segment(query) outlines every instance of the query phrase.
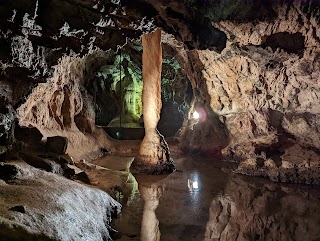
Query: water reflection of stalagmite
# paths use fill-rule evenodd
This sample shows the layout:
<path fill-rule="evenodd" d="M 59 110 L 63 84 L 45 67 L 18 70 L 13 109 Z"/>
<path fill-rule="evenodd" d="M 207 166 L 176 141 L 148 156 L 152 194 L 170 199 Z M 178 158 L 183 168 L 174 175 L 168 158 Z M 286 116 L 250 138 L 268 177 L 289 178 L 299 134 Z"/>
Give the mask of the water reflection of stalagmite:
<path fill-rule="evenodd" d="M 140 240 L 143 241 L 159 241 L 160 239 L 159 221 L 156 216 L 155 211 L 158 206 L 159 202 L 159 198 L 162 196 L 163 190 L 162 186 L 156 183 L 151 183 L 153 184 L 145 185 L 140 185 L 139 183 L 139 190 L 145 202 L 141 227 L 141 233 Z"/>
<path fill-rule="evenodd" d="M 230 178 L 226 186 L 224 194 L 218 197 L 213 200 L 209 209 L 210 216 L 207 224 L 205 236 L 205 241 L 213 240 L 226 241 L 232 240 L 236 241 L 249 240 L 281 240 L 292 241 L 319 240 L 320 236 L 320 231 L 319 227 L 320 223 L 320 205 L 319 198 L 302 189 L 295 187 L 280 185 L 258 180 L 249 182 L 244 178 L 235 176 Z"/>

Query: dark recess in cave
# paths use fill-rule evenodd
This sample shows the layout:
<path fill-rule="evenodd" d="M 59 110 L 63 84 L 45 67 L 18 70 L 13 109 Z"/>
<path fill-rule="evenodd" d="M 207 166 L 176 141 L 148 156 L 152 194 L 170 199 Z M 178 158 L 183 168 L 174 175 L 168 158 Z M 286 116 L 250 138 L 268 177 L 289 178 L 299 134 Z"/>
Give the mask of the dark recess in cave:
<path fill-rule="evenodd" d="M 158 124 L 158 129 L 162 135 L 166 137 L 170 137 L 175 135 L 182 125 L 192 99 L 193 93 L 192 87 L 190 82 L 188 81 L 183 82 L 178 80 L 179 87 L 175 87 L 176 95 L 172 95 L 171 98 L 165 98 L 164 96 L 168 94 L 166 88 L 162 88 L 162 102 L 163 106 L 161 110 L 159 123 Z M 181 92 L 177 91 L 180 88 L 185 90 Z"/>
<path fill-rule="evenodd" d="M 5 181 L 9 180 L 15 176 L 17 173 L 18 175 L 19 170 L 14 165 L 2 164 L 0 166 L 0 179 L 4 180 Z"/>
<path fill-rule="evenodd" d="M 10 42 L 8 40 L 1 38 L 0 39 L 0 59 L 4 60 L 5 59 L 10 59 L 11 55 L 10 54 Z"/>
<path fill-rule="evenodd" d="M 205 19 L 205 22 L 200 24 L 196 24 L 195 22 L 195 32 L 199 42 L 203 44 L 204 48 L 217 51 L 217 52 L 221 52 L 226 46 L 227 37 L 225 33 L 215 28 L 211 27 L 210 28 L 211 23 L 209 19 Z"/>
<path fill-rule="evenodd" d="M 262 45 L 264 47 L 271 47 L 274 52 L 277 48 L 283 49 L 289 53 L 302 54 L 304 50 L 304 43 L 305 39 L 303 35 L 300 33 L 296 33 L 292 34 L 285 32 L 279 32 L 281 33 L 277 33 L 267 36 L 264 41 Z"/>
<path fill-rule="evenodd" d="M 217 22 L 223 20 L 228 20 L 235 21 L 241 23 L 249 22 L 258 20 L 263 21 L 275 19 L 278 16 L 272 8 L 272 0 L 249 0 L 245 1 L 233 0 L 225 0 L 221 1 L 211 0 L 201 0 L 196 3 L 201 6 L 198 11 L 202 12 L 204 17 L 209 18 L 213 22 Z M 198 16 L 196 17 L 201 18 L 202 16 Z"/>

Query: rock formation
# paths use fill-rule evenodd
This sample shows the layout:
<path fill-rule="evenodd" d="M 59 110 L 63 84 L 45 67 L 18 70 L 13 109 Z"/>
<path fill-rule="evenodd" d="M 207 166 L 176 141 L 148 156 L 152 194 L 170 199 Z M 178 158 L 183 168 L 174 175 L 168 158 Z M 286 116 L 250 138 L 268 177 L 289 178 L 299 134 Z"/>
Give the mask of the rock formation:
<path fill-rule="evenodd" d="M 96 111 L 96 124 L 102 126 L 120 126 L 120 113 L 121 115 L 121 125 L 125 126 L 128 124 L 137 124 L 134 126 L 139 126 L 138 122 L 140 117 L 142 114 L 142 90 L 143 86 L 142 81 L 141 64 L 142 54 L 136 46 L 140 46 L 139 40 L 132 43 L 129 43 L 111 57 L 112 61 L 109 61 L 97 71 L 94 81 L 88 83 L 88 91 L 94 98 L 94 102 Z M 110 103 L 114 103 L 111 106 Z"/>
<path fill-rule="evenodd" d="M 161 101 L 161 85 L 160 81 L 161 77 L 162 55 L 161 42 L 161 30 L 159 29 L 154 32 L 149 34 L 144 34 L 142 37 L 143 53 L 143 108 L 145 136 L 142 142 L 139 150 L 139 154 L 135 159 L 130 170 L 140 173 L 141 172 L 153 174 L 174 171 L 173 161 L 170 156 L 169 148 L 163 136 L 157 131 L 157 126 L 160 116 L 160 112 L 162 104 Z"/>
<path fill-rule="evenodd" d="M 77 160 L 84 158 L 91 159 L 99 155 L 101 149 L 112 150 L 123 150 L 94 125 L 95 114 L 91 96 L 86 88 L 93 82 L 93 75 L 105 64 L 92 59 L 104 60 L 108 49 L 116 51 L 138 39 L 143 32 L 151 32 L 159 26 L 163 32 L 162 40 L 165 50 L 173 54 L 191 85 L 194 97 L 190 104 L 189 114 L 184 116 L 184 123 L 177 136 L 181 143 L 181 150 L 203 152 L 217 158 L 225 158 L 240 162 L 239 172 L 254 175 L 262 175 L 260 170 L 267 168 L 260 162 L 273 163 L 275 168 L 286 166 L 300 168 L 300 164 L 287 165 L 286 162 L 297 163 L 311 162 L 306 172 L 317 176 L 319 157 L 319 83 L 318 79 L 319 65 L 319 3 L 312 1 L 223 1 L 219 2 L 211 1 L 113 1 L 83 2 L 56 0 L 49 2 L 33 0 L 12 2 L 5 0 L 1 6 L 0 59 L 1 73 L 0 110 L 1 154 L 7 153 L 13 147 L 14 139 L 13 133 L 16 111 L 20 125 L 38 128 L 44 136 L 61 135 L 69 138 L 68 153 Z M 313 159 L 307 161 L 301 155 L 299 161 L 293 159 L 287 154 L 295 146 Z M 201 110 L 203 114 L 198 122 L 190 118 L 195 110 Z M 157 158 L 161 157 L 166 146 L 164 143 Z M 127 103 L 134 101 L 130 93 L 126 98 Z M 134 51 L 128 52 L 134 62 Z M 128 82 L 128 91 L 135 91 Z M 296 182 L 307 182 L 298 177 Z M 135 65 L 141 65 L 137 59 Z M 110 110 L 118 112 L 116 108 Z"/>
<path fill-rule="evenodd" d="M 0 223 L 0 240 L 73 240 L 97 240 L 101 241 L 110 239 L 109 231 L 111 219 L 111 213 L 116 214 L 120 211 L 121 205 L 110 197 L 107 193 L 69 180 L 58 175 L 34 168 L 21 161 L 14 161 L 0 165 L 0 208 L 1 212 Z"/>
<path fill-rule="evenodd" d="M 45 83 L 39 84 L 28 97 L 26 102 L 19 107 L 17 111 L 20 126 L 29 127 L 35 127 L 40 130 L 45 138 L 56 135 L 65 136 L 69 139 L 68 152 L 74 159 L 79 160 L 86 157 L 86 154 L 95 152 L 99 153 L 101 148 L 107 148 L 108 138 L 102 131 L 96 128 L 94 124 L 95 114 L 92 103 L 92 97 L 88 95 L 84 87 L 85 78 L 90 78 L 90 69 L 86 69 L 91 65 L 93 60 L 95 65 L 99 66 L 106 57 L 104 52 L 100 51 L 82 58 L 76 57 L 66 57 L 62 58 L 56 67 L 52 78 Z"/>
<path fill-rule="evenodd" d="M 220 153 L 227 158 L 241 162 L 246 161 L 240 165 L 239 172 L 251 175 L 273 176 L 262 174 L 261 169 L 274 169 L 274 173 L 278 173 L 278 168 L 281 167 L 282 178 L 270 178 L 273 180 L 287 182 L 318 183 L 317 178 L 319 170 L 319 150 L 318 146 L 319 132 L 317 127 L 319 120 L 319 82 L 318 78 L 319 66 L 319 49 L 317 17 L 318 11 L 311 13 L 307 10 L 313 4 L 296 1 L 292 3 L 278 3 L 270 4 L 272 16 L 255 21 L 257 22 L 226 20 L 213 22 L 213 26 L 224 32 L 227 36 L 227 45 L 220 53 L 208 50 L 196 50 L 188 55 L 193 69 L 202 69 L 197 75 L 188 71 L 195 95 L 195 103 L 205 109 L 207 116 L 215 116 L 205 122 L 194 125 L 193 120 L 189 120 L 181 135 L 182 147 L 187 150 L 210 152 L 215 154 Z M 287 155 L 291 147 L 302 151 L 306 155 Z M 294 169 L 301 169 L 304 174 L 300 176 L 295 174 Z M 286 163 L 291 163 L 288 168 L 282 169 Z M 268 167 L 262 163 L 275 163 Z M 306 176 L 313 176 L 307 181 Z"/>

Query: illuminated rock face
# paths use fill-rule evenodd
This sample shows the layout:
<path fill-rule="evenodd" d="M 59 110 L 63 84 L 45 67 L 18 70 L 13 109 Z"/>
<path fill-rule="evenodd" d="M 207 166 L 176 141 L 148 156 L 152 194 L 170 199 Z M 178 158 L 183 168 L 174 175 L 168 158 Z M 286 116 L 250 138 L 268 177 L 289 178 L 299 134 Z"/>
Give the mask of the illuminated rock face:
<path fill-rule="evenodd" d="M 167 172 L 171 172 L 174 170 L 168 146 L 164 138 L 157 130 L 157 126 L 160 116 L 160 112 L 162 104 L 161 101 L 161 77 L 162 59 L 161 36 L 161 30 L 158 29 L 154 32 L 149 34 L 144 34 L 142 38 L 143 52 L 143 112 L 144 118 L 145 136 L 139 150 L 139 154 L 133 163 L 131 171 L 136 172 L 143 172 L 153 174 Z"/>
<path fill-rule="evenodd" d="M 273 20 L 264 19 L 255 23 L 224 20 L 212 24 L 217 28 L 224 32 L 228 38 L 226 47 L 219 53 L 209 50 L 197 50 L 187 54 L 194 70 L 203 70 L 189 73 L 195 95 L 195 104 L 202 106 L 211 117 L 204 122 L 200 122 L 195 125 L 190 120 L 187 127 L 183 129 L 181 140 L 183 149 L 207 152 L 211 150 L 220 153 L 225 157 L 241 162 L 246 161 L 238 168 L 241 173 L 252 175 L 267 175 L 274 181 L 312 183 L 319 183 L 318 176 L 318 169 L 320 165 L 319 150 L 320 133 L 318 128 L 320 121 L 320 111 L 319 98 L 320 94 L 319 77 L 320 70 L 319 53 L 319 26 L 315 15 L 308 13 L 307 6 L 298 1 L 290 4 L 286 3 L 271 5 L 273 14 Z M 286 155 L 291 146 L 302 151 L 306 155 Z M 281 177 L 277 178 L 273 174 L 281 172 Z M 224 128 L 226 135 L 221 134 Z M 301 171 L 297 172 L 293 168 L 297 168 Z M 291 168 L 282 168 L 287 165 Z M 271 168 L 270 163 L 275 163 Z"/>
<path fill-rule="evenodd" d="M 130 124 L 134 123 L 138 125 L 139 119 L 142 114 L 142 90 L 143 86 L 142 82 L 141 61 L 142 58 L 136 59 L 132 52 L 130 56 L 130 51 L 134 51 L 133 46 L 132 45 L 124 47 L 116 56 L 111 50 L 110 59 L 115 59 L 107 65 L 102 66 L 95 74 L 95 81 L 89 82 L 89 93 L 93 96 L 96 107 L 96 125 L 106 126 L 110 123 L 110 126 L 120 126 L 120 110 L 122 111 L 121 116 L 121 123 L 124 124 L 130 123 Z"/>
<path fill-rule="evenodd" d="M 143 52 L 143 81 L 144 85 L 143 92 L 143 108 L 145 128 L 147 131 L 150 130 L 156 129 L 160 116 L 160 111 L 162 106 L 161 99 L 161 85 L 160 78 L 161 80 L 162 59 L 161 36 L 161 30 L 156 30 L 155 32 L 148 34 L 144 34 L 142 38 Z M 141 152 L 141 154 L 149 154 L 147 153 Z"/>
<path fill-rule="evenodd" d="M 38 85 L 38 86 L 28 98 L 26 102 L 18 110 L 18 114 L 20 121 L 20 125 L 25 126 L 36 126 L 41 129 L 45 128 L 57 130 L 73 130 L 77 129 L 74 117 L 78 115 L 83 110 L 83 99 L 80 92 L 80 86 L 83 79 L 83 71 L 76 71 L 76 69 L 84 69 L 84 61 L 80 58 L 67 58 L 62 58 L 60 64 L 56 68 L 54 77 L 46 83 Z"/>
<path fill-rule="evenodd" d="M 37 86 L 28 97 L 25 103 L 18 108 L 17 113 L 19 125 L 26 127 L 35 127 L 43 133 L 44 138 L 58 135 L 67 137 L 69 141 L 67 152 L 76 160 L 83 158 L 91 158 L 87 154 L 96 152 L 99 153 L 101 148 L 106 148 L 109 142 L 107 136 L 100 130 L 95 127 L 94 123 L 95 115 L 92 104 L 92 98 L 86 92 L 83 86 L 85 79 L 90 73 L 86 70 L 86 66 L 90 66 L 93 62 L 98 65 L 97 61 L 104 58 L 105 53 L 101 51 L 91 55 L 86 56 L 82 58 L 78 57 L 64 57 L 56 67 L 52 78 L 48 79 L 47 83 L 42 83 Z"/>

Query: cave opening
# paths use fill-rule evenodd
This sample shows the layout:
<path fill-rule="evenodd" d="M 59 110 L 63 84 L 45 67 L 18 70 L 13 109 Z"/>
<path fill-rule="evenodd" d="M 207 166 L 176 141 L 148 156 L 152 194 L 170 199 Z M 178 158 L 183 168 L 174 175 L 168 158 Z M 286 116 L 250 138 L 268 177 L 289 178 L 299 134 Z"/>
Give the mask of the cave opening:
<path fill-rule="evenodd" d="M 134 140 L 141 140 L 144 136 L 142 102 L 142 92 L 143 88 L 142 73 L 142 47 L 141 40 L 132 40 L 116 52 L 112 52 L 105 61 L 105 64 L 98 68 L 95 72 L 93 80 L 88 82 L 86 88 L 88 92 L 93 98 L 93 102 L 95 113 L 95 124 L 105 130 L 113 139 Z M 193 95 L 192 86 L 182 67 L 178 61 L 174 56 L 171 49 L 166 46 L 163 55 L 161 81 L 161 94 L 162 106 L 158 128 L 159 132 L 166 137 L 173 137 L 181 127 L 186 116 L 189 110 Z"/>
<path fill-rule="evenodd" d="M 143 86 L 141 76 L 141 64 L 138 59 L 135 62 L 136 56 L 134 43 L 131 43 L 129 47 L 111 53 L 105 63 L 95 72 L 93 81 L 90 82 L 87 87 L 89 94 L 93 97 L 93 101 L 95 113 L 95 124 L 98 126 L 103 128 L 112 138 L 119 139 L 142 139 L 144 134 L 141 120 L 142 112 L 142 102 L 141 98 Z"/>

